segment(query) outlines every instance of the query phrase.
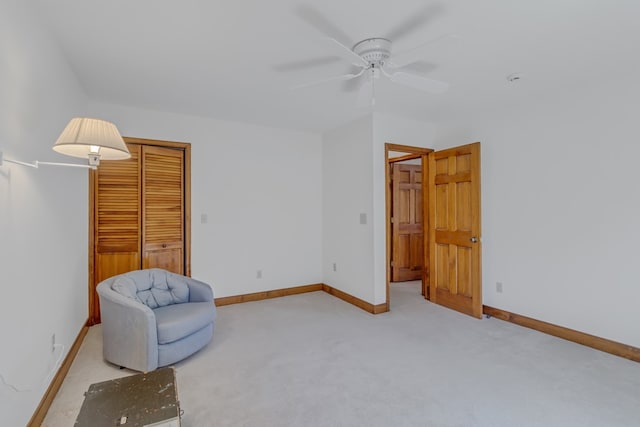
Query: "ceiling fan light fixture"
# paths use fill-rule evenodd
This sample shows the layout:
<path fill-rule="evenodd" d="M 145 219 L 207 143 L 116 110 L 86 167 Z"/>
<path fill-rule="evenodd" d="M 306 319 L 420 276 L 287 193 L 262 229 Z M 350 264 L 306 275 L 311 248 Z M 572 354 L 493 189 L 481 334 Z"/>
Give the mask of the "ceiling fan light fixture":
<path fill-rule="evenodd" d="M 380 67 L 390 58 L 392 42 L 390 40 L 383 38 L 368 38 L 356 43 L 353 47 L 353 52 L 360 56 L 372 66 L 376 67 Z"/>

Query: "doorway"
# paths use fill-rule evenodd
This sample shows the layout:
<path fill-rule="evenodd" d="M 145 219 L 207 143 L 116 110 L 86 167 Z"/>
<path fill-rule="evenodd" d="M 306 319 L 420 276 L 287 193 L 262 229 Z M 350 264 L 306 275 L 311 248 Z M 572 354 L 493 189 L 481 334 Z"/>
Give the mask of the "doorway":
<path fill-rule="evenodd" d="M 428 197 L 426 191 L 427 155 L 434 151 L 428 148 L 416 147 L 387 143 L 385 145 L 386 173 L 386 238 L 387 242 L 386 251 L 387 276 L 386 281 L 386 301 L 388 310 L 390 303 L 390 288 L 392 282 L 399 282 L 420 281 L 420 293 L 428 299 L 428 268 L 427 237 L 425 233 L 428 229 L 426 204 Z M 406 284 L 411 287 L 411 282 Z"/>

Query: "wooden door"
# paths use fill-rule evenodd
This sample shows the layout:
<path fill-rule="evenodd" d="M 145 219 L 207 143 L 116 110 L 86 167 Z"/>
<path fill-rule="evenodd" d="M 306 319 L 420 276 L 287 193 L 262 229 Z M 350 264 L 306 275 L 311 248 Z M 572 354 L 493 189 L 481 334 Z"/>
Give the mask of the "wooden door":
<path fill-rule="evenodd" d="M 403 281 L 418 280 L 422 278 L 424 253 L 423 197 L 422 190 L 422 165 L 393 164 L 392 179 L 392 245 L 391 268 L 391 280 L 395 282 Z"/>
<path fill-rule="evenodd" d="M 481 273 L 480 162 L 480 142 L 429 154 L 429 221 L 431 225 L 430 236 L 430 263 L 431 267 L 430 286 L 430 297 L 431 301 L 479 318 L 482 314 Z"/>
<path fill-rule="evenodd" d="M 140 145 L 129 145 L 131 158 L 126 160 L 110 161 L 102 161 L 99 168 L 91 174 L 91 182 L 93 189 L 92 195 L 93 202 L 89 207 L 93 210 L 92 221 L 93 229 L 94 255 L 93 278 L 92 282 L 93 288 L 101 281 L 118 274 L 138 269 L 141 262 L 141 249 L 140 169 L 139 163 L 140 153 Z M 90 295 L 90 314 L 93 323 L 99 322 L 99 299 L 94 290 Z"/>
<path fill-rule="evenodd" d="M 162 147 L 142 146 L 142 216 L 143 220 L 142 237 L 142 268 L 162 268 L 180 274 L 184 274 L 184 235 L 185 231 L 184 210 L 184 151 L 175 149 Z"/>

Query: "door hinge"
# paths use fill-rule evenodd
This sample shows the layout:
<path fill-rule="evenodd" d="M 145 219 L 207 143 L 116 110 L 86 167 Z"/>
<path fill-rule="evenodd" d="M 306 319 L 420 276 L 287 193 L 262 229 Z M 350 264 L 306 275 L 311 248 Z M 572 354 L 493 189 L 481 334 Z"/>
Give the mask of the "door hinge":
<path fill-rule="evenodd" d="M 394 267 L 394 261 L 391 261 L 390 263 L 391 267 Z"/>
<path fill-rule="evenodd" d="M 390 219 L 391 224 L 394 224 L 394 219 L 392 216 Z"/>

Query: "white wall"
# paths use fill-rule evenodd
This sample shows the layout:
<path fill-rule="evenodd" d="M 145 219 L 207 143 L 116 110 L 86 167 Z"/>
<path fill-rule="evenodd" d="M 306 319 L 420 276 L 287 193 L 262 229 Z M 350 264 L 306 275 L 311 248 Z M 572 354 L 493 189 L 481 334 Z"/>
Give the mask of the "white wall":
<path fill-rule="evenodd" d="M 87 318 L 87 171 L 82 169 L 47 167 L 33 169 L 6 163 L 0 166 L 0 286 L 2 293 L 0 300 L 0 373 L 6 382 L 22 392 L 0 383 L 0 411 L 3 425 L 11 426 L 26 425 L 48 386 L 58 360 L 65 355 Z M 87 100 L 74 75 L 41 25 L 36 11 L 31 9 L 30 2 L 11 0 L 0 3 L 0 147 L 6 157 L 26 161 L 74 161 L 52 152 L 51 147 L 66 124 L 72 117 L 85 114 Z M 57 345 L 52 354 L 51 336 L 55 333 Z"/>
<path fill-rule="evenodd" d="M 481 140 L 482 146 L 483 297 L 485 304 L 635 346 L 640 346 L 640 277 L 638 270 L 640 231 L 640 176 L 637 116 L 640 87 L 637 78 L 619 75 L 598 86 L 562 93 L 529 93 L 523 86 L 521 96 L 514 105 L 499 110 L 480 112 L 473 118 L 453 120 L 439 127 L 437 140 L 440 148 Z M 504 293 L 496 293 L 494 284 L 499 281 L 504 285 Z"/>
<path fill-rule="evenodd" d="M 350 123 L 323 134 L 323 195 L 322 199 L 323 225 L 323 271 L 324 283 L 369 302 L 374 302 L 373 237 L 373 186 L 372 115 Z M 360 214 L 366 214 L 366 224 L 360 224 Z M 332 270 L 335 262 L 337 271 Z"/>
<path fill-rule="evenodd" d="M 116 122 L 122 135 L 145 138 L 189 142 L 192 147 L 192 276 L 213 284 L 216 298 L 322 282 L 321 263 L 322 256 L 321 209 L 322 167 L 321 139 L 319 135 L 226 121 L 187 116 L 92 102 L 89 107 L 92 114 Z M 201 214 L 207 215 L 208 223 L 201 223 Z M 257 280 L 257 270 L 262 270 L 262 278 Z"/>

